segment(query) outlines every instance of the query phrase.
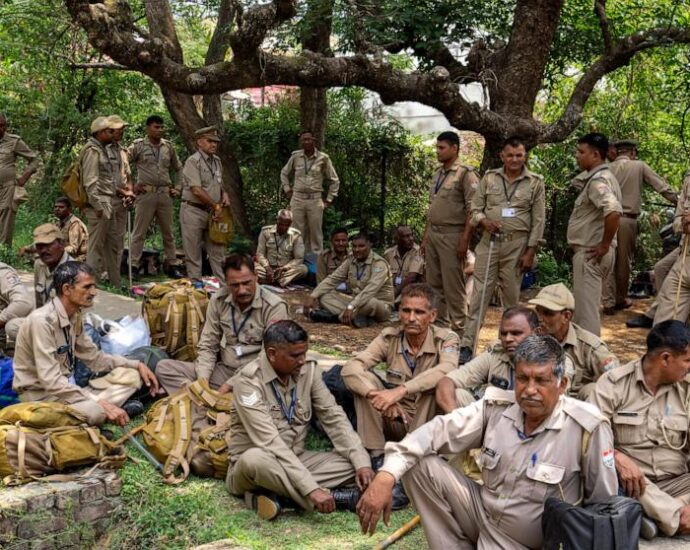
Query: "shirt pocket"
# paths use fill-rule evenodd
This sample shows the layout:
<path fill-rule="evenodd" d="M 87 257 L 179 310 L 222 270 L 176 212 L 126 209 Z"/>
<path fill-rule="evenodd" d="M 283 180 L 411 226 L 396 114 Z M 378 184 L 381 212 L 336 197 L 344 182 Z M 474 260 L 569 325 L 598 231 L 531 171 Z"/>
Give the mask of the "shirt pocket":
<path fill-rule="evenodd" d="M 298 422 L 298 424 L 303 425 L 309 423 L 312 417 L 312 413 L 311 404 L 303 402 L 301 399 L 298 399 L 295 408 L 295 418 Z"/>
<path fill-rule="evenodd" d="M 668 445 L 677 449 L 682 448 L 687 441 L 687 435 L 689 424 L 687 415 L 673 415 L 663 417 L 660 421 L 663 438 Z"/>
<path fill-rule="evenodd" d="M 612 423 L 616 442 L 625 445 L 640 443 L 646 439 L 645 415 L 640 414 L 628 415 L 617 413 L 613 417 Z"/>
<path fill-rule="evenodd" d="M 499 483 L 499 473 L 500 469 L 498 467 L 500 461 L 501 455 L 490 449 L 483 447 L 478 460 L 478 464 L 482 473 L 484 484 L 488 489 L 495 490 Z"/>
<path fill-rule="evenodd" d="M 532 190 L 529 184 L 529 181 L 521 181 L 518 185 L 511 200 L 511 205 L 520 207 L 529 208 L 532 203 Z"/>
<path fill-rule="evenodd" d="M 538 502 L 543 502 L 547 497 L 555 494 L 558 490 L 558 486 L 563 480 L 565 473 L 565 467 L 553 464 L 542 462 L 536 462 L 532 465 L 529 465 L 526 471 L 526 475 L 528 479 L 532 480 L 531 500 Z"/>

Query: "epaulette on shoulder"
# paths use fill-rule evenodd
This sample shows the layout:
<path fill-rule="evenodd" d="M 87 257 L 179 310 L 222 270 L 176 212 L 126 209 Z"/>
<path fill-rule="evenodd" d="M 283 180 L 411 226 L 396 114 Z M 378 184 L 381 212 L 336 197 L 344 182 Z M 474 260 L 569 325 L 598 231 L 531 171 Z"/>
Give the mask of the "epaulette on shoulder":
<path fill-rule="evenodd" d="M 301 231 L 298 229 L 294 227 L 289 227 L 288 229 L 288 233 L 299 235 L 301 235 Z"/>
<path fill-rule="evenodd" d="M 7 133 L 5 133 L 5 136 L 9 138 L 16 139 L 21 139 L 19 135 L 15 134 Z"/>
<path fill-rule="evenodd" d="M 392 326 L 394 327 L 387 327 L 382 330 L 380 334 L 383 338 L 395 337 L 399 336 L 401 329 L 398 327 Z"/>
<path fill-rule="evenodd" d="M 578 339 L 584 342 L 593 348 L 597 348 L 604 343 L 601 339 L 592 333 L 583 328 L 578 326 L 576 329 L 576 332 Z"/>
<path fill-rule="evenodd" d="M 291 156 L 295 156 L 297 154 L 303 152 L 301 151 L 303 150 L 299 149 L 294 151 L 291 153 Z"/>
<path fill-rule="evenodd" d="M 272 306 L 277 305 L 284 302 L 282 298 L 276 294 L 270 291 L 261 288 L 260 293 L 261 299 L 267 303 Z"/>
<path fill-rule="evenodd" d="M 261 364 L 259 359 L 255 359 L 255 360 L 249 363 L 240 369 L 239 375 L 244 378 L 255 378 L 256 374 L 260 368 Z"/>
<path fill-rule="evenodd" d="M 132 145 L 136 144 L 141 143 L 144 141 L 144 138 L 137 138 L 132 141 Z"/>
<path fill-rule="evenodd" d="M 571 417 L 587 431 L 592 432 L 598 425 L 607 420 L 595 405 L 573 398 L 565 397 L 564 409 L 565 413 Z"/>
<path fill-rule="evenodd" d="M 504 390 L 494 386 L 488 385 L 483 397 L 485 403 L 496 406 L 508 406 L 515 403 L 515 393 L 511 390 Z"/>
<path fill-rule="evenodd" d="M 261 230 L 262 232 L 267 230 L 271 231 L 270 230 L 275 229 L 275 224 L 268 224 L 270 225 L 263 226 Z"/>
<path fill-rule="evenodd" d="M 604 376 L 608 376 L 612 382 L 617 382 L 625 377 L 630 375 L 635 372 L 636 366 L 637 361 L 633 361 L 626 364 L 612 369 L 606 372 Z"/>
<path fill-rule="evenodd" d="M 447 339 L 450 335 L 455 334 L 451 329 L 444 327 L 438 327 L 432 324 L 432 329 L 435 337 L 443 341 Z"/>

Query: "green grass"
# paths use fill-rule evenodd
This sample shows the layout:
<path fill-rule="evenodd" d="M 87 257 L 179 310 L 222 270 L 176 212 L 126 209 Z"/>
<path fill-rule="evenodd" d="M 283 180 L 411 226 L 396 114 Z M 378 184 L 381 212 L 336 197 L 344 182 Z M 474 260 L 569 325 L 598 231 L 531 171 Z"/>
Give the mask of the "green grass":
<path fill-rule="evenodd" d="M 356 515 L 347 511 L 327 515 L 311 512 L 286 511 L 274 521 L 268 522 L 259 519 L 254 512 L 246 509 L 241 500 L 228 494 L 221 480 L 203 479 L 192 476 L 181 485 L 173 486 L 164 484 L 161 477 L 135 449 L 128 445 L 128 451 L 138 462 L 129 461 L 120 473 L 124 483 L 122 493 L 124 505 L 119 513 L 113 517 L 110 531 L 98 546 L 110 550 L 129 550 L 184 549 L 221 539 L 230 539 L 239 546 L 257 550 L 280 549 L 291 550 L 317 548 L 321 550 L 368 549 L 416 515 L 411 507 L 393 514 L 390 529 L 381 524 L 374 538 L 361 535 Z M 421 528 L 418 528 L 395 545 L 396 550 L 418 550 L 427 547 Z M 308 447 L 315 450 L 327 450 L 328 440 L 316 434 L 309 434 Z"/>

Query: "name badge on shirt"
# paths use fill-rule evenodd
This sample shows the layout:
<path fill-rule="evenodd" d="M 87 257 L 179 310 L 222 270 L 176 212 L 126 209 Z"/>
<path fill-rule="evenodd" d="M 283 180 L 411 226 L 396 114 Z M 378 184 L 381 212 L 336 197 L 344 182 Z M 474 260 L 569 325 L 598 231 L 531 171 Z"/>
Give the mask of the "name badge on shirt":
<path fill-rule="evenodd" d="M 238 345 L 234 347 L 235 352 L 237 357 L 241 357 L 243 356 L 243 352 L 242 347 L 241 345 Z"/>
<path fill-rule="evenodd" d="M 502 208 L 502 217 L 505 218 L 512 218 L 516 217 L 516 213 L 515 208 L 509 207 L 507 208 Z"/>
<path fill-rule="evenodd" d="M 402 281 L 402 276 L 396 276 L 394 281 L 395 285 L 401 285 Z"/>

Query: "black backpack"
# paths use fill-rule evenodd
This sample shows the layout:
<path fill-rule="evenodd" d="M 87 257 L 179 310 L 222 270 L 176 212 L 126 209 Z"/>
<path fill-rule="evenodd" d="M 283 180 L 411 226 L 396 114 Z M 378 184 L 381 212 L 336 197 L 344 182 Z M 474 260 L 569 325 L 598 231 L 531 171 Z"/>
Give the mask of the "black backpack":
<path fill-rule="evenodd" d="M 642 517 L 642 510 L 638 501 L 626 497 L 616 496 L 603 503 L 596 503 L 585 506 L 575 506 L 554 497 L 549 497 L 546 501 L 542 518 L 543 540 L 542 550 L 637 550 L 639 542 L 639 536 Z"/>

